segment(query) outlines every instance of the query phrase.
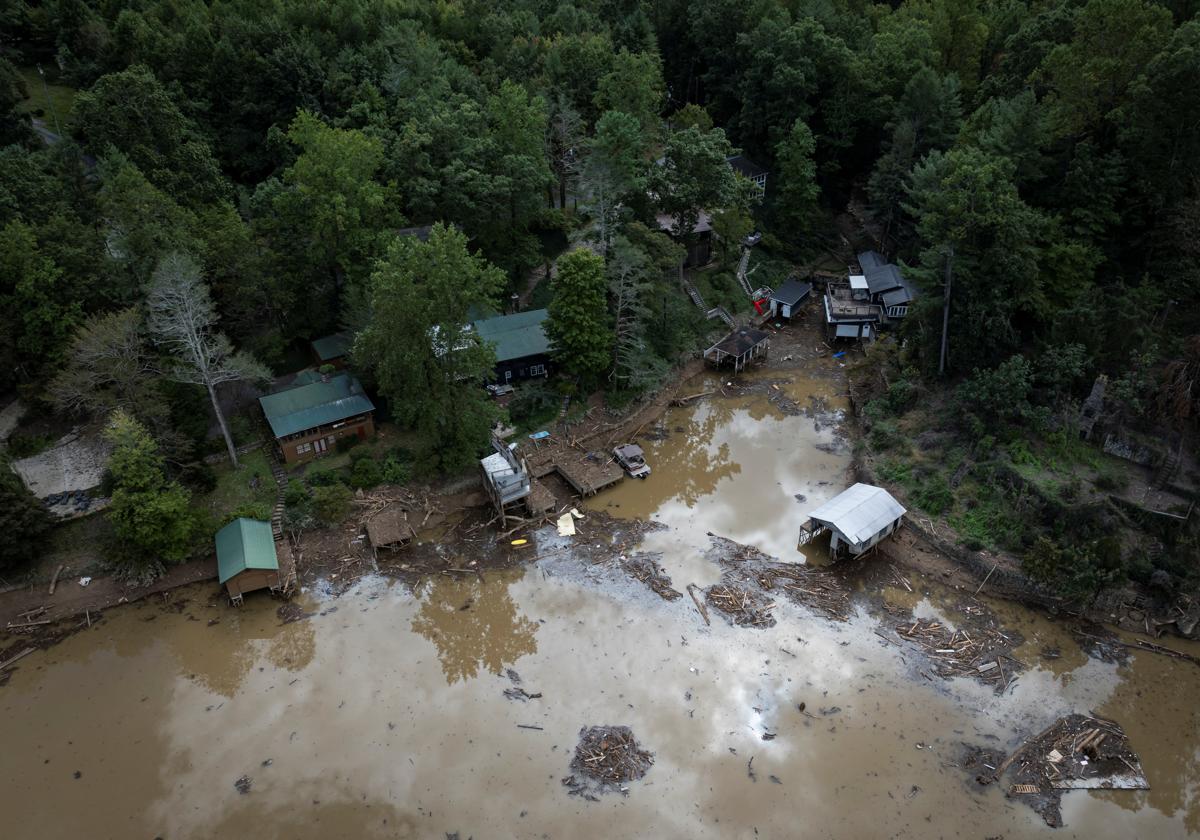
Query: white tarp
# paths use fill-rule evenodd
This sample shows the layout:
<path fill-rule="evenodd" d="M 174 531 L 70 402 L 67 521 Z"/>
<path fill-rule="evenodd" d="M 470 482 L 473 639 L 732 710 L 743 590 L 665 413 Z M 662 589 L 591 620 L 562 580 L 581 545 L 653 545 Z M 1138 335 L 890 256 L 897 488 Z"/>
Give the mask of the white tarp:
<path fill-rule="evenodd" d="M 850 542 L 856 545 L 863 543 L 907 512 L 885 489 L 857 482 L 852 486 L 810 514 L 811 519 L 822 523 L 838 531 Z"/>

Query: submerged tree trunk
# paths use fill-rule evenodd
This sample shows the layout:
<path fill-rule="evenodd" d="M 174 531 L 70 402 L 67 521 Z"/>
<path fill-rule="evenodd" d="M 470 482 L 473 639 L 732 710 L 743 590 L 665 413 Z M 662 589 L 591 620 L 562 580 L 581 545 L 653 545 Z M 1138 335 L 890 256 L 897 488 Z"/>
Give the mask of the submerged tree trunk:
<path fill-rule="evenodd" d="M 226 444 L 231 463 L 235 470 L 238 466 L 238 462 L 234 442 L 221 409 L 219 403 L 214 387 L 210 382 L 207 386 L 213 409 Z"/>

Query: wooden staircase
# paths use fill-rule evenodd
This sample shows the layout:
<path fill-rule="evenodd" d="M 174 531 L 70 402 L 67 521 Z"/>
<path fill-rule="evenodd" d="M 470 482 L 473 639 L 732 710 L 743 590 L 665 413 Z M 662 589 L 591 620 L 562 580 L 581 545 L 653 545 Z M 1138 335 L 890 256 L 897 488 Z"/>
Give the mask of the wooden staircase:
<path fill-rule="evenodd" d="M 1163 488 L 1173 480 L 1178 472 L 1182 461 L 1182 438 L 1177 445 L 1169 447 L 1163 462 L 1159 468 L 1154 484 L 1159 488 Z"/>
<path fill-rule="evenodd" d="M 282 521 L 284 512 L 284 493 L 287 483 L 287 475 L 279 461 L 277 453 L 272 453 L 269 463 L 272 474 L 277 486 L 277 493 L 274 507 L 271 516 L 271 524 L 274 540 L 277 542 L 283 539 Z"/>

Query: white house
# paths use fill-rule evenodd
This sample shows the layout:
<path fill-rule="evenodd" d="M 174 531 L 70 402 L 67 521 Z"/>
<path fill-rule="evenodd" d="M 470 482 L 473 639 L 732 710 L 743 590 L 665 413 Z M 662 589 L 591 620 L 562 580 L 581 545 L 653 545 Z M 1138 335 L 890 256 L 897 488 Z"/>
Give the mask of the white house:
<path fill-rule="evenodd" d="M 895 531 L 900 525 L 906 510 L 883 488 L 861 483 L 857 483 L 817 509 L 800 529 L 798 547 L 806 544 L 826 531 L 831 532 L 830 555 L 834 558 L 859 556 Z"/>

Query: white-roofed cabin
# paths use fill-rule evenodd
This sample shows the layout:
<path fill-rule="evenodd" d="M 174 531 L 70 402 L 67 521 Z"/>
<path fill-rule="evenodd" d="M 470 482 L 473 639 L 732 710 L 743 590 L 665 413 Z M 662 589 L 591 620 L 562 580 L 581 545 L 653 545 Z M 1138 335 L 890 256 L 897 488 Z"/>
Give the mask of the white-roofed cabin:
<path fill-rule="evenodd" d="M 830 554 L 832 558 L 859 556 L 895 531 L 900 525 L 906 510 L 883 488 L 857 483 L 833 499 L 816 509 L 800 530 L 798 546 L 803 546 L 826 531 L 830 532 Z"/>

